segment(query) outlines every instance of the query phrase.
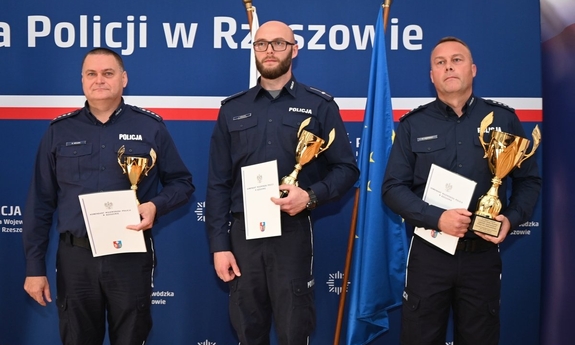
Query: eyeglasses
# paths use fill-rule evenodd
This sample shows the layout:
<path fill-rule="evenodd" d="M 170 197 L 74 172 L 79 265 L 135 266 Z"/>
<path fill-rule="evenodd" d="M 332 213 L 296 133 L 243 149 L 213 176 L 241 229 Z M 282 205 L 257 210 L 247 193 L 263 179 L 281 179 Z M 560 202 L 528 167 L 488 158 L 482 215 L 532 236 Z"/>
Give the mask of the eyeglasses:
<path fill-rule="evenodd" d="M 254 49 L 255 51 L 259 52 L 263 52 L 267 51 L 269 45 L 271 44 L 273 52 L 274 51 L 284 51 L 287 49 L 288 45 L 291 46 L 295 45 L 295 43 L 293 43 L 281 40 L 271 41 L 265 41 L 261 40 L 253 43 Z"/>

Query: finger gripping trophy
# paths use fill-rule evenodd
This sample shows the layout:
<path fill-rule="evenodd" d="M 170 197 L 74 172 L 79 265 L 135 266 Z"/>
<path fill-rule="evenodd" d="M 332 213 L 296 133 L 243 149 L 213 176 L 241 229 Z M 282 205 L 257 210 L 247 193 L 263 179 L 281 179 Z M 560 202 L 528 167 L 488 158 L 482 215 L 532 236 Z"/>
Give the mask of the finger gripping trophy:
<path fill-rule="evenodd" d="M 533 146 L 530 153 L 526 152 L 530 144 L 530 140 L 511 134 L 499 131 L 491 131 L 491 139 L 489 143 L 485 142 L 483 137 L 486 129 L 493 121 L 493 112 L 491 112 L 481 121 L 480 128 L 479 138 L 485 153 L 483 158 L 487 158 L 489 167 L 493 175 L 491 188 L 479 199 L 477 209 L 473 218 L 471 226 L 471 230 L 480 232 L 488 235 L 498 237 L 501 226 L 501 222 L 494 220 L 501 210 L 502 204 L 498 197 L 498 188 L 502 183 L 503 178 L 507 176 L 515 167 L 520 168 L 521 163 L 533 155 L 540 143 L 541 139 L 541 134 L 537 124 L 532 132 L 533 142 Z"/>
<path fill-rule="evenodd" d="M 154 167 L 156 160 L 156 153 L 154 149 L 150 149 L 151 165 L 148 166 L 148 158 L 145 157 L 123 156 L 125 152 L 125 147 L 122 145 L 118 151 L 118 162 L 123 171 L 123 173 L 128 175 L 129 180 L 131 184 L 131 188 L 136 195 L 136 200 L 139 206 L 140 202 L 137 198 L 136 190 L 138 189 L 137 184 L 142 180 L 143 176 L 147 176 L 149 171 Z"/>
<path fill-rule="evenodd" d="M 296 162 L 295 169 L 288 175 L 281 179 L 280 184 L 286 184 L 298 186 L 297 176 L 302 167 L 318 156 L 323 151 L 327 150 L 335 138 L 335 129 L 332 129 L 329 134 L 329 139 L 327 143 L 322 139 L 310 132 L 303 129 L 305 127 L 310 123 L 311 118 L 308 118 L 302 122 L 297 133 L 298 137 L 298 143 L 296 147 L 296 156 L 295 154 Z M 288 196 L 288 190 L 283 190 L 279 192 L 281 198 Z"/>

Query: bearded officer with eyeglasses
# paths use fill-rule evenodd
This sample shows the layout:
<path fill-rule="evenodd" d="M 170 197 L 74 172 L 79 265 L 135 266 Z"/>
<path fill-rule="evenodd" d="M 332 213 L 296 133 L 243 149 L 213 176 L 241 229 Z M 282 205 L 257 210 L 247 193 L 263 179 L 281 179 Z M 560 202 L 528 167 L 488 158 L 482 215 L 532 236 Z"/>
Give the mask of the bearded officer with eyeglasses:
<path fill-rule="evenodd" d="M 206 211 L 207 230 L 216 273 L 225 282 L 229 282 L 230 294 L 229 304 L 231 321 L 242 345 L 269 345 L 273 317 L 279 345 L 308 345 L 310 335 L 315 326 L 315 309 L 313 299 L 313 235 L 310 211 L 318 206 L 340 198 L 353 186 L 359 175 L 355 158 L 337 105 L 329 94 L 297 82 L 292 73 L 292 60 L 299 54 L 292 30 L 284 23 L 273 21 L 262 25 L 256 33 L 253 45 L 257 68 L 261 75 L 257 86 L 223 100 L 211 140 Z M 308 118 L 312 121 L 304 128 L 321 138 L 328 138 L 330 130 L 335 129 L 335 139 L 329 148 L 305 166 L 298 175 L 299 186 L 281 184 L 280 189 L 289 192 L 286 198 L 272 198 L 273 202 L 280 206 L 282 235 L 278 237 L 246 240 L 243 210 L 241 167 L 269 161 L 277 160 L 279 176 L 286 176 L 292 171 L 296 162 L 295 149 L 298 142 L 297 132 L 302 122 Z M 231 230 L 228 232 L 231 211 Z"/>

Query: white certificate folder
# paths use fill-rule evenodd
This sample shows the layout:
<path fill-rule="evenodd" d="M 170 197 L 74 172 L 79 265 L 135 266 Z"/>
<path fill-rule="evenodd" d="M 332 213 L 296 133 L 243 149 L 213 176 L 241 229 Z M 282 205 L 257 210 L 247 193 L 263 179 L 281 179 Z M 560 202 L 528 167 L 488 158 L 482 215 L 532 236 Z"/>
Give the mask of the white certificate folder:
<path fill-rule="evenodd" d="M 140 223 L 140 218 L 135 194 L 133 190 L 124 190 L 120 191 L 104 192 L 79 195 L 80 203 L 92 251 L 94 257 L 113 254 L 117 254 L 133 252 L 147 252 L 143 235 L 143 231 L 138 231 L 126 229 L 127 225 L 135 225 Z"/>
<path fill-rule="evenodd" d="M 271 200 L 272 197 L 279 197 L 279 180 L 277 168 L 277 160 L 241 167 L 243 193 L 244 215 L 246 239 L 254 239 L 281 236 L 281 223 L 280 206 L 275 204 Z"/>
<path fill-rule="evenodd" d="M 423 197 L 423 200 L 432 205 L 446 210 L 450 209 L 461 208 L 467 209 L 468 208 L 476 186 L 476 182 L 434 164 L 432 163 Z M 450 235 L 434 230 L 415 227 L 414 234 L 443 250 L 454 255 L 459 238 L 455 236 Z"/>

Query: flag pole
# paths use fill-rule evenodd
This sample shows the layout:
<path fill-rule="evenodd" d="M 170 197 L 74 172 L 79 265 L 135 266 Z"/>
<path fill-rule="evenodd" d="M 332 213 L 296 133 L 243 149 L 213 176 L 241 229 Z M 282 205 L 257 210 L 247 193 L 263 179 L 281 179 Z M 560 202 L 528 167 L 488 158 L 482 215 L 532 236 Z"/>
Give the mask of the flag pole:
<path fill-rule="evenodd" d="M 334 345 L 338 345 L 340 339 L 341 329 L 345 307 L 348 279 L 350 272 L 353 248 L 355 236 L 357 219 L 359 199 L 360 190 L 358 186 L 355 192 L 354 203 L 351 220 L 350 230 L 348 238 L 348 244 L 344 272 L 342 280 L 342 291 L 340 297 L 334 340 Z"/>
<path fill-rule="evenodd" d="M 343 277 L 342 280 L 342 290 L 340 298 L 333 345 L 338 345 L 340 340 L 343 317 L 347 294 L 347 286 L 351 269 L 351 265 L 356 229 L 360 192 L 359 186 L 355 192 L 350 228 L 348 239 L 348 244 Z M 386 0 L 382 3 L 383 11 L 383 21 L 384 33 L 386 32 L 388 17 L 392 0 Z"/>
<path fill-rule="evenodd" d="M 392 0 L 385 0 L 383 4 L 382 3 L 383 11 L 383 25 L 384 33 L 385 33 L 387 28 L 388 22 L 389 13 L 392 2 Z"/>
<path fill-rule="evenodd" d="M 253 13 L 252 0 L 242 0 L 245 6 L 248 19 L 249 29 L 251 33 L 252 27 L 253 17 Z"/>

